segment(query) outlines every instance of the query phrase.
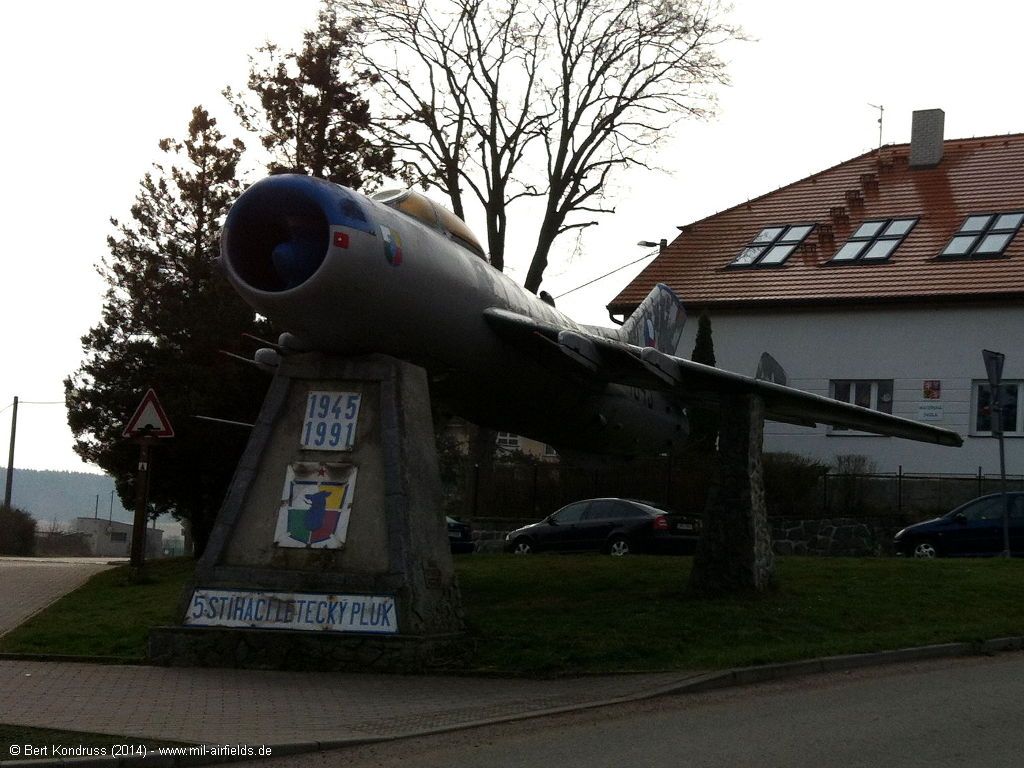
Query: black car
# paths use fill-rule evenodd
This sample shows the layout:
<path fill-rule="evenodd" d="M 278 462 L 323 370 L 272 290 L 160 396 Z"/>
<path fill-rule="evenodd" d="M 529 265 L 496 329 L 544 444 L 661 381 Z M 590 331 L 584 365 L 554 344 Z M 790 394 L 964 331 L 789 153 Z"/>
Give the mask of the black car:
<path fill-rule="evenodd" d="M 894 540 L 896 555 L 929 558 L 944 556 L 994 556 L 1004 551 L 1003 498 L 1001 494 L 991 494 L 974 499 L 937 518 L 912 525 L 898 532 Z M 1010 551 L 1016 555 L 1024 555 L 1024 493 L 1014 492 L 1008 494 Z"/>
<path fill-rule="evenodd" d="M 601 551 L 617 556 L 638 552 L 692 554 L 700 533 L 700 519 L 662 509 L 648 502 L 616 498 L 598 498 L 574 502 L 562 508 L 540 522 L 517 529 L 507 534 L 504 547 L 506 552 L 522 554 L 544 551 L 574 552 L 581 551 Z"/>
<path fill-rule="evenodd" d="M 448 536 L 452 554 L 466 554 L 474 552 L 474 544 L 471 534 L 472 533 L 471 526 L 451 517 L 446 517 Z"/>

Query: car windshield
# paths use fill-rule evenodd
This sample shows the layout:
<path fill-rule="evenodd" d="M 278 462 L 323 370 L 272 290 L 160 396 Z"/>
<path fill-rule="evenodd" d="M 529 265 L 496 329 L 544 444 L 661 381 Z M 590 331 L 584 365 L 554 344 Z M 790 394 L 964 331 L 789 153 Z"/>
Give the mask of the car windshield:
<path fill-rule="evenodd" d="M 579 502 L 567 506 L 556 513 L 552 518 L 557 522 L 562 524 L 576 522 L 580 520 L 589 502 Z"/>

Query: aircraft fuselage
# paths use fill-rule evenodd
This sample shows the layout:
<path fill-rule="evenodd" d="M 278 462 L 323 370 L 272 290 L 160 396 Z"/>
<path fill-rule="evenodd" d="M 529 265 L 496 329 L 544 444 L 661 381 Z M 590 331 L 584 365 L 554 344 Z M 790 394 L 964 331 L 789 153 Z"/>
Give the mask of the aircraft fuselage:
<path fill-rule="evenodd" d="M 271 176 L 248 189 L 234 205 L 226 222 L 221 254 L 227 276 L 245 301 L 293 335 L 301 348 L 347 355 L 383 353 L 423 366 L 429 372 L 432 392 L 449 410 L 474 422 L 527 436 L 562 448 L 627 455 L 662 452 L 686 439 L 687 424 L 682 402 L 672 394 L 579 378 L 575 381 L 503 341 L 486 322 L 485 310 L 496 308 L 510 311 L 560 329 L 595 334 L 595 328 L 584 328 L 495 269 L 445 230 L 340 186 L 307 176 Z"/>

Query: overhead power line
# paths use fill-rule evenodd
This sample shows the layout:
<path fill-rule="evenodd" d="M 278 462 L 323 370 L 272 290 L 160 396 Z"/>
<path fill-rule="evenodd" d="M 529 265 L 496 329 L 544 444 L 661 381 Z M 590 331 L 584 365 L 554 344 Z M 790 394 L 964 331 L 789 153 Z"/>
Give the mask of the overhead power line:
<path fill-rule="evenodd" d="M 577 286 L 554 297 L 555 299 L 559 299 L 574 292 L 601 280 L 621 270 L 634 265 L 644 260 L 658 255 L 658 252 L 650 253 L 610 271 L 589 281 Z"/>
<path fill-rule="evenodd" d="M 31 401 L 19 400 L 19 405 L 31 404 L 50 405 L 66 405 L 66 401 Z M 0 413 L 2 413 L 13 406 L 13 401 L 0 409 Z"/>

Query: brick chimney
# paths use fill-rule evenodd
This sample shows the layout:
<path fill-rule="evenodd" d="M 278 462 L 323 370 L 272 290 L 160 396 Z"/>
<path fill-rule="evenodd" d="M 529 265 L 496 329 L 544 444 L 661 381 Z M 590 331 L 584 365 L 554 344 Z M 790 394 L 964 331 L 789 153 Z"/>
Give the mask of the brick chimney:
<path fill-rule="evenodd" d="M 931 168 L 937 165 L 942 160 L 943 151 L 944 111 L 940 109 L 914 110 L 912 117 L 912 128 L 909 167 L 913 169 Z"/>

